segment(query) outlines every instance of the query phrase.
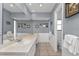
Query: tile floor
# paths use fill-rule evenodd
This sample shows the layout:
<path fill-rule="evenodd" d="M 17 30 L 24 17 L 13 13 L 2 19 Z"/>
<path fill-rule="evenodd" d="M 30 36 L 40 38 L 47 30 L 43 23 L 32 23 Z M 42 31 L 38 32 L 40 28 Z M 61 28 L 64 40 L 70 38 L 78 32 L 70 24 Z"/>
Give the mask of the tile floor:
<path fill-rule="evenodd" d="M 36 56 L 61 56 L 61 54 L 62 56 L 61 51 L 55 52 L 54 51 L 50 45 L 49 43 L 38 43 L 36 49 L 35 57 Z"/>

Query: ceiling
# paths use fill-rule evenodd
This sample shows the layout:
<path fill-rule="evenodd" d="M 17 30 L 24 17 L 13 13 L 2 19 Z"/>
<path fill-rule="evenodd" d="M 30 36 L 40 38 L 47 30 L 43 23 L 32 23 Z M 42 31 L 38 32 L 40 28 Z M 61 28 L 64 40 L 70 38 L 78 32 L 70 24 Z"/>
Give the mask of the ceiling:
<path fill-rule="evenodd" d="M 28 3 L 26 4 L 30 11 L 33 12 L 51 12 L 53 8 L 55 5 L 54 3 L 30 3 L 32 4 Z"/>
<path fill-rule="evenodd" d="M 13 15 L 12 18 L 16 18 L 16 19 L 19 19 L 22 20 L 23 19 L 23 20 L 31 20 L 32 19 L 32 20 L 49 20 L 50 19 L 50 14 L 52 10 L 54 11 L 54 9 L 56 8 L 55 6 L 57 5 L 56 3 L 15 3 L 14 5 L 13 3 L 5 3 L 3 4 L 3 7 L 5 10 L 7 10 L 12 13 L 11 15 Z M 31 13 L 29 13 L 29 10 Z M 32 13 L 32 14 L 31 14 Z"/>
<path fill-rule="evenodd" d="M 18 8 L 15 4 L 9 3 L 4 3 L 3 5 L 3 9 L 4 8 L 10 12 L 14 13 L 15 11 L 15 13 L 18 12 L 22 12 L 22 10 Z"/>
<path fill-rule="evenodd" d="M 43 4 L 39 3 L 31 3 L 33 4 L 29 3 L 26 3 L 25 6 L 27 6 L 28 10 L 33 13 L 34 12 L 39 12 L 37 13 L 44 12 L 51 12 L 55 5 L 55 3 L 41 3 Z M 17 13 L 15 12 L 23 12 L 21 9 L 16 6 L 16 4 L 8 3 L 4 3 L 4 8 L 9 11 L 13 13 L 13 12 Z"/>

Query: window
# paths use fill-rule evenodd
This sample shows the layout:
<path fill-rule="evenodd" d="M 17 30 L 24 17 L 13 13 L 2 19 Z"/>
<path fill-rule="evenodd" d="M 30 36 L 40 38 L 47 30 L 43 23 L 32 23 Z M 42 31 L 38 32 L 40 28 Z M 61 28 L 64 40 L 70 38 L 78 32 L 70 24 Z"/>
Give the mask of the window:
<path fill-rule="evenodd" d="M 57 30 L 62 30 L 62 26 L 61 28 L 62 23 L 61 20 L 57 20 Z"/>

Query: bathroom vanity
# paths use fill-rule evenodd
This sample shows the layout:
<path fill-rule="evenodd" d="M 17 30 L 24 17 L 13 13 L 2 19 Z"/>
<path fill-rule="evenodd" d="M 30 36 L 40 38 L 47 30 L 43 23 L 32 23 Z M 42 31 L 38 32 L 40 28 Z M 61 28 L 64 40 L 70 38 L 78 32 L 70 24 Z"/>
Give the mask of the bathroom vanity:
<path fill-rule="evenodd" d="M 17 41 L 15 40 L 15 42 L 9 45 L 7 45 L 7 46 L 0 48 L 0 55 L 21 55 L 22 56 L 23 55 L 23 56 L 34 56 L 36 49 L 37 34 L 19 35 L 17 36 L 17 39 L 20 39 L 18 40 Z M 20 40 L 21 39 L 21 40 Z M 6 43 L 7 44 L 7 43 Z M 3 45 L 4 45 L 4 44 Z"/>

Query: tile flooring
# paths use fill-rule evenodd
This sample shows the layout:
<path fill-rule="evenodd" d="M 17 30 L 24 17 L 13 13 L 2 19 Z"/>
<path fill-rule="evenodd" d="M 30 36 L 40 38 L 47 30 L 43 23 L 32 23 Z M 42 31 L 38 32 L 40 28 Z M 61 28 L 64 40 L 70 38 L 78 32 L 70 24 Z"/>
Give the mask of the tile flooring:
<path fill-rule="evenodd" d="M 49 43 L 38 43 L 36 47 L 36 51 L 35 56 L 61 56 L 61 51 L 55 52 L 54 51 Z"/>

